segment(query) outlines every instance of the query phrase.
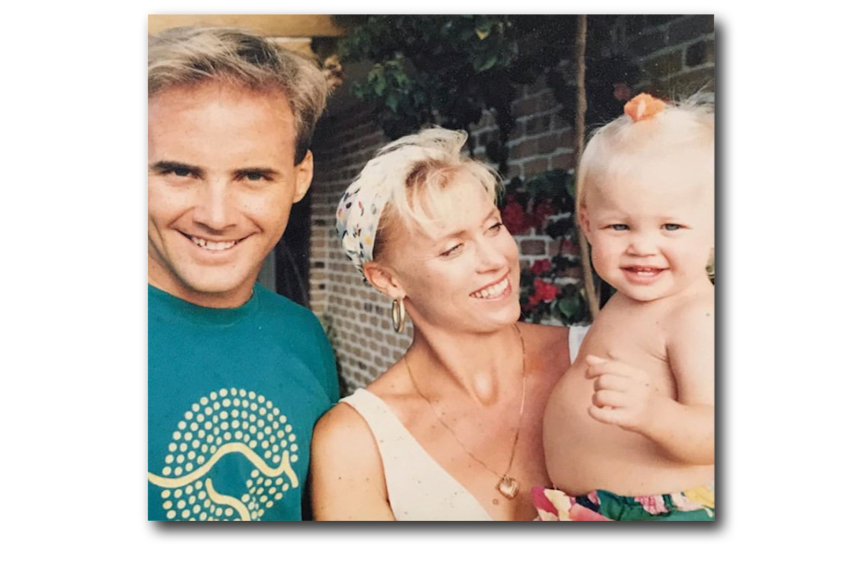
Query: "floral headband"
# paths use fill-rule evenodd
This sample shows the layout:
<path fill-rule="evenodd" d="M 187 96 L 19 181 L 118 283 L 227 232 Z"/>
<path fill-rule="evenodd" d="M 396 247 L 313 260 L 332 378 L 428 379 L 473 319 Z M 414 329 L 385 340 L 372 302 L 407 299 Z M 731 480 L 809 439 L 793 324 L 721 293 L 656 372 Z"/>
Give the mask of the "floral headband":
<path fill-rule="evenodd" d="M 360 188 L 359 181 L 354 181 L 345 192 L 338 205 L 336 221 L 336 232 L 343 248 L 349 258 L 360 273 L 364 270 L 362 266 L 373 258 L 374 243 L 381 214 L 391 195 L 385 193 L 386 189 L 381 187 L 365 188 Z M 367 167 L 371 167 L 376 160 L 372 160 Z"/>
<path fill-rule="evenodd" d="M 414 135 L 406 136 L 383 147 L 375 158 L 368 162 L 358 177 L 346 190 L 337 208 L 336 232 L 343 249 L 356 268 L 362 273 L 364 264 L 372 260 L 375 240 L 383 210 L 398 189 L 402 189 L 409 174 L 418 163 L 445 158 L 452 154 L 457 155 L 467 138 L 466 133 L 438 128 L 431 128 Z"/>

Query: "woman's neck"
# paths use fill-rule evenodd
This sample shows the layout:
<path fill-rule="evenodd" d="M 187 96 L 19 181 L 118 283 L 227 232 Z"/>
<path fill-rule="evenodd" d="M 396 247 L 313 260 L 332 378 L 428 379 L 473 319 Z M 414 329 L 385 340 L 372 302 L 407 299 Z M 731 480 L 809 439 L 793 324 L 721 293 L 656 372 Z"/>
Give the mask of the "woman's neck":
<path fill-rule="evenodd" d="M 522 363 L 521 340 L 514 326 L 486 334 L 466 333 L 454 333 L 450 331 L 417 328 L 414 324 L 414 340 L 406 355 L 421 392 L 432 401 L 453 393 L 464 393 L 478 404 L 485 406 L 492 405 L 512 395 L 521 394 Z"/>

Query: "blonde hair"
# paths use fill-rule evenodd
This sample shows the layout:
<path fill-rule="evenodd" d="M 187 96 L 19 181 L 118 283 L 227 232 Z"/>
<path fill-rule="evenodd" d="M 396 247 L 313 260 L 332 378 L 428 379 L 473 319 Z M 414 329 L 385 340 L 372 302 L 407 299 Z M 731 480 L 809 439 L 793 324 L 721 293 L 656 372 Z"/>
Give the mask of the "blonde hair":
<path fill-rule="evenodd" d="M 373 259 L 377 258 L 385 249 L 388 228 L 397 220 L 409 229 L 417 228 L 426 230 L 443 216 L 451 206 L 444 192 L 454 179 L 464 174 L 475 179 L 481 191 L 495 203 L 500 178 L 496 171 L 483 163 L 462 155 L 461 151 L 467 139 L 466 132 L 433 127 L 401 138 L 381 148 L 376 157 L 368 163 L 348 190 L 368 189 L 379 190 L 384 198 L 388 198 L 382 211 L 374 242 Z"/>
<path fill-rule="evenodd" d="M 295 164 L 301 162 L 308 151 L 316 123 L 323 111 L 328 91 L 325 77 L 316 64 L 279 46 L 274 42 L 240 29 L 180 27 L 166 30 L 159 34 L 149 36 L 148 59 L 148 98 L 170 88 L 192 86 L 209 81 L 225 82 L 256 91 L 277 90 L 286 96 L 295 119 L 296 141 Z"/>
<path fill-rule="evenodd" d="M 667 104 L 665 110 L 650 118 L 635 122 L 625 114 L 595 131 L 591 137 L 582 155 L 577 174 L 577 211 L 584 209 L 588 195 L 597 188 L 596 181 L 602 177 L 630 174 L 655 159 L 680 151 L 699 147 L 714 157 L 714 109 L 711 93 L 699 93 L 683 102 L 676 104 Z"/>

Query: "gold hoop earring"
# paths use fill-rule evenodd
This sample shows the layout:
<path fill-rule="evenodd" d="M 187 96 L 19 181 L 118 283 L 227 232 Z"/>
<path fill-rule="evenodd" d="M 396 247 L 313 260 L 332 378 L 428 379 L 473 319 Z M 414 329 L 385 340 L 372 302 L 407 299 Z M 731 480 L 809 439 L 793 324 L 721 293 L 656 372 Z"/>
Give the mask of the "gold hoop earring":
<path fill-rule="evenodd" d="M 395 298 L 392 303 L 391 316 L 393 330 L 397 333 L 403 333 L 406 315 L 403 300 L 403 298 Z"/>

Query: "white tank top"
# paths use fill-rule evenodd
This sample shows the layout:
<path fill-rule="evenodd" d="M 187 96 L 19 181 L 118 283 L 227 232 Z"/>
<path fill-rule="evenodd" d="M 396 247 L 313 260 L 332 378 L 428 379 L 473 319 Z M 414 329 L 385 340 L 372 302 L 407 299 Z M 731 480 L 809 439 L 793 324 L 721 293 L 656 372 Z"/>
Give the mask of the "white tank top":
<path fill-rule="evenodd" d="M 424 449 L 383 401 L 375 395 L 363 389 L 358 389 L 354 394 L 341 400 L 355 409 L 364 419 L 374 435 L 383 465 L 389 500 L 395 519 L 401 521 L 492 521 L 491 517 L 474 496 L 436 462 Z M 588 326 L 572 326 L 569 331 L 569 343 L 570 361 L 574 361 Z"/>

